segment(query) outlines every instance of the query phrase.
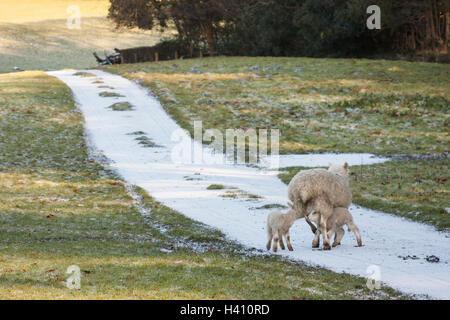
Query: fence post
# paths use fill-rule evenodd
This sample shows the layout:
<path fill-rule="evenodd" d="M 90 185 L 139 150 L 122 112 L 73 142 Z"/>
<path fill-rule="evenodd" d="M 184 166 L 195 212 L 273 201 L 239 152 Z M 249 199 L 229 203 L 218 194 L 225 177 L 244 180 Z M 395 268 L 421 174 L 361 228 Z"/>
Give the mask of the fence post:
<path fill-rule="evenodd" d="M 175 51 L 174 57 L 177 61 L 178 57 L 178 51 Z"/>
<path fill-rule="evenodd" d="M 159 53 L 157 52 L 155 52 L 155 62 L 158 62 L 159 60 Z"/>
<path fill-rule="evenodd" d="M 202 58 L 203 58 L 203 53 L 201 49 L 200 52 L 199 57 Z"/>

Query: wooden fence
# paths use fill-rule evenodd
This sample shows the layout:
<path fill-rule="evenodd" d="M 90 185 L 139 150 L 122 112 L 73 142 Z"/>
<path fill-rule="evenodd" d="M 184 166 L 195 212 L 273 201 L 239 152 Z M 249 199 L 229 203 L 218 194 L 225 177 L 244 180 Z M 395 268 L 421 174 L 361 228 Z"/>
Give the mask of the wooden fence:
<path fill-rule="evenodd" d="M 184 51 L 165 48 L 151 47 L 136 47 L 138 48 L 133 48 L 118 50 L 121 56 L 121 63 L 131 63 L 148 62 L 155 61 L 170 60 L 184 58 L 203 57 L 203 52 L 200 50 L 193 50 L 191 54 Z"/>

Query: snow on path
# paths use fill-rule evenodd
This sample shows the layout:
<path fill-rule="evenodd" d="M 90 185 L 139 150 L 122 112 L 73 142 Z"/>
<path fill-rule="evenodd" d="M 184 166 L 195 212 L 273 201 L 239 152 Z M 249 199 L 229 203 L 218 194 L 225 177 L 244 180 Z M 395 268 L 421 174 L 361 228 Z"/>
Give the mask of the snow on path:
<path fill-rule="evenodd" d="M 265 226 L 268 210 L 254 209 L 265 204 L 287 204 L 287 186 L 276 177 L 277 171 L 231 165 L 214 165 L 176 164 L 171 159 L 171 150 L 178 142 L 170 140 L 172 133 L 180 130 L 179 126 L 169 117 L 160 104 L 147 90 L 124 78 L 97 70 L 86 70 L 97 77 L 86 77 L 74 76 L 74 69 L 47 73 L 66 83 L 72 90 L 85 119 L 86 130 L 95 147 L 111 160 L 112 165 L 126 181 L 144 188 L 157 200 L 191 218 L 219 229 L 229 237 L 247 246 L 265 250 L 266 237 Z M 345 272 L 365 277 L 369 276 L 368 267 L 374 265 L 379 266 L 381 281 L 406 293 L 425 294 L 437 299 L 450 299 L 450 234 L 438 232 L 432 227 L 387 214 L 352 205 L 350 209 L 360 229 L 364 247 L 355 247 L 355 235 L 347 232 L 340 246 L 329 251 L 325 251 L 311 248 L 312 235 L 308 225 L 301 220 L 295 223 L 291 230 L 291 240 L 294 248 L 294 252 L 284 251 L 277 253 L 294 260 L 300 260 L 310 264 L 323 266 L 337 272 Z M 324 154 L 320 155 L 299 155 L 282 157 L 280 165 L 323 166 L 330 162 L 348 162 L 352 165 L 376 163 L 387 159 L 374 158 L 367 154 Z M 264 197 L 261 199 L 235 199 L 220 197 L 227 190 L 206 190 L 210 184 L 220 184 L 234 187 Z M 160 147 L 142 147 L 131 133 L 142 132 Z M 130 111 L 115 111 L 108 107 L 113 103 L 127 101 L 135 107 Z M 111 91 L 125 96 L 117 98 L 98 96 L 101 91 Z M 441 259 L 438 263 L 427 262 L 425 258 L 433 254 Z M 181 130 L 183 137 L 190 141 L 189 135 Z M 115 89 L 101 89 L 101 85 L 109 86 Z M 415 256 L 419 259 L 402 259 L 408 256 Z M 102 80 L 103 84 L 94 84 L 94 80 Z"/>

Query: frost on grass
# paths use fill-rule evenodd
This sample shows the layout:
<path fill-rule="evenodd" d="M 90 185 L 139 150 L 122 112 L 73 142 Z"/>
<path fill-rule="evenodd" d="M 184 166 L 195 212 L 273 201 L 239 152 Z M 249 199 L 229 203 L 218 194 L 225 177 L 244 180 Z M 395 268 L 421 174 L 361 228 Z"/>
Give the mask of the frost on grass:
<path fill-rule="evenodd" d="M 239 189 L 240 188 L 225 186 L 221 184 L 211 184 L 205 189 L 210 190 L 220 190 L 227 189 L 224 193 L 220 195 L 220 197 L 234 199 L 242 199 L 251 200 L 264 199 L 261 196 L 249 193 Z M 283 207 L 285 206 L 279 205 Z"/>
<path fill-rule="evenodd" d="M 446 151 L 449 100 L 447 75 L 449 71 L 443 67 L 402 62 L 367 61 L 361 60 L 314 60 L 302 58 L 285 59 L 281 58 L 240 58 L 233 58 L 208 60 L 207 66 L 199 61 L 177 61 L 177 73 L 172 69 L 173 62 L 162 62 L 158 65 L 144 64 L 138 67 L 122 65 L 109 68 L 150 88 L 160 99 L 164 107 L 179 124 L 193 135 L 193 129 L 189 122 L 193 118 L 201 120 L 205 126 L 222 130 L 238 127 L 254 128 L 275 127 L 280 130 L 280 153 L 335 152 L 375 152 L 379 154 L 414 153 L 440 153 Z M 397 71 L 395 75 L 402 81 L 394 87 L 386 78 L 387 69 L 396 66 L 402 70 L 407 68 L 408 72 Z M 202 70 L 206 69 L 212 74 L 202 74 L 189 73 L 193 63 L 198 63 L 193 67 Z M 418 88 L 416 84 L 419 78 L 424 84 Z M 355 80 L 354 71 L 361 72 Z M 271 75 L 270 79 L 265 79 L 264 74 Z M 158 67 L 164 68 L 163 73 Z"/>
<path fill-rule="evenodd" d="M 99 93 L 99 96 L 104 97 L 125 97 L 122 95 L 118 94 L 114 92 L 103 91 Z"/>
<path fill-rule="evenodd" d="M 245 191 L 238 189 L 234 189 L 236 190 L 228 190 L 223 194 L 219 196 L 225 198 L 238 199 L 255 200 L 260 199 L 264 199 L 261 196 L 245 192 Z"/>
<path fill-rule="evenodd" d="M 208 189 L 206 190 L 218 190 L 225 189 L 225 186 L 224 186 L 220 184 L 212 184 L 206 188 Z"/>
<path fill-rule="evenodd" d="M 286 206 L 281 204 L 277 204 L 276 203 L 272 204 L 267 204 L 259 207 L 255 207 L 255 209 L 285 209 L 288 207 Z"/>
<path fill-rule="evenodd" d="M 128 102 L 118 102 L 120 103 L 115 103 L 108 107 L 114 111 L 130 111 L 134 110 L 133 106 Z"/>
<path fill-rule="evenodd" d="M 146 133 L 142 131 L 137 131 L 129 133 L 126 135 L 145 135 Z"/>
<path fill-rule="evenodd" d="M 86 77 L 96 77 L 96 75 L 92 73 L 84 72 L 78 72 L 74 73 L 75 76 Z"/>
<path fill-rule="evenodd" d="M 136 140 L 140 142 L 138 143 L 144 147 L 148 147 L 146 148 L 153 147 L 161 147 L 155 143 L 149 138 L 145 136 L 141 136 L 135 139 Z"/>

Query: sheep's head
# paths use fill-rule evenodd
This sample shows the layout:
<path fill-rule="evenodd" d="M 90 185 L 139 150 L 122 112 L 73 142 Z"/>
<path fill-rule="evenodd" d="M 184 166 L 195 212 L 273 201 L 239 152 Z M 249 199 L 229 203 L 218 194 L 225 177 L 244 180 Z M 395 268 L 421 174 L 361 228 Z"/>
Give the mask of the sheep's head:
<path fill-rule="evenodd" d="M 345 162 L 344 165 L 336 165 L 329 163 L 329 167 L 328 171 L 332 172 L 341 176 L 346 179 L 350 178 L 349 177 L 349 167 L 347 162 Z"/>

